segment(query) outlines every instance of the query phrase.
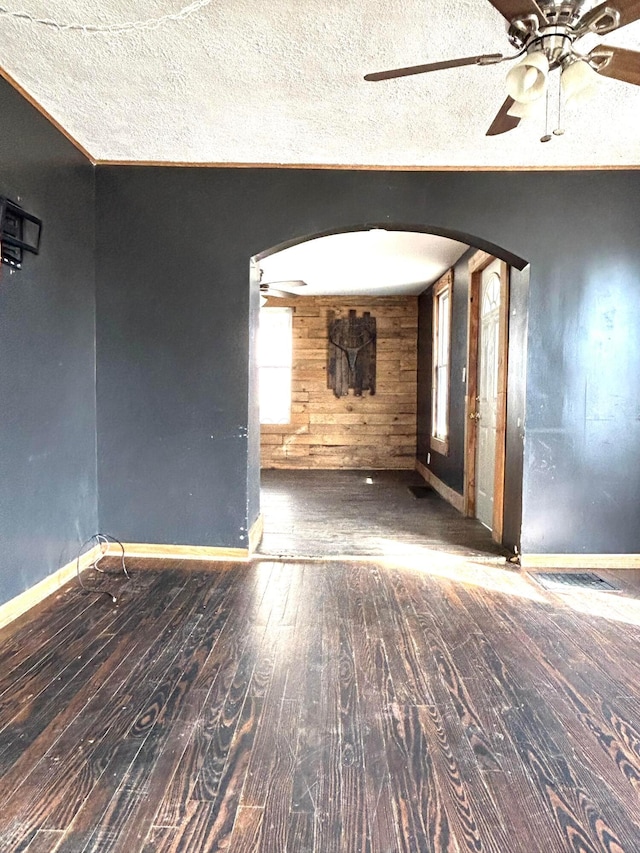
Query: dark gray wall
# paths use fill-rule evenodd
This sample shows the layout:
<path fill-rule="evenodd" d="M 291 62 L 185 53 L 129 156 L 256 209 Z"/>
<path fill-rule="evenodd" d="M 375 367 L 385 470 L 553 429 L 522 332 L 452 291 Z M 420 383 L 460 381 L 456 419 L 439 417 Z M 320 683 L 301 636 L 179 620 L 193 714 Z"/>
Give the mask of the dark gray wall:
<path fill-rule="evenodd" d="M 526 406 L 527 334 L 530 267 L 520 270 L 511 266 L 510 275 L 508 373 L 506 425 L 505 470 L 503 525 L 503 543 L 512 550 L 521 550 L 522 495 Z"/>
<path fill-rule="evenodd" d="M 41 254 L 26 254 L 23 269 L 11 274 L 7 266 L 0 267 L 0 604 L 11 599 L 74 558 L 81 542 L 97 529 L 94 310 L 94 168 L 58 131 L 4 81 L 0 79 L 0 113 L 3 122 L 0 137 L 0 195 L 6 195 L 43 220 Z"/>
<path fill-rule="evenodd" d="M 99 168 L 97 172 L 97 370 L 99 513 L 102 527 L 124 541 L 247 547 L 248 511 L 257 516 L 257 488 L 248 489 L 249 291 L 249 247 L 238 238 L 244 227 L 239 215 L 245 201 L 235 197 L 235 173 L 176 169 Z M 254 314 L 258 304 L 257 281 L 253 288 Z M 257 420 L 257 405 L 251 416 Z"/>
<path fill-rule="evenodd" d="M 254 424 L 259 421 L 259 393 L 258 389 L 259 377 L 257 354 L 257 339 L 259 323 L 260 299 L 259 285 L 260 281 L 260 268 L 258 262 L 252 260 L 250 272 L 250 306 L 249 329 L 249 357 L 248 394 L 249 400 L 248 423 Z M 260 510 L 260 432 L 259 428 L 248 431 L 247 464 L 247 531 L 250 532 L 251 525 L 258 517 Z"/>
<path fill-rule="evenodd" d="M 612 175 L 609 181 L 594 176 L 592 192 L 576 189 L 573 196 L 580 210 L 569 211 L 570 198 L 560 201 L 556 233 L 547 225 L 549 252 L 546 267 L 554 261 L 553 271 L 541 270 L 532 262 L 530 289 L 527 392 L 522 551 L 564 552 L 569 541 L 573 552 L 636 553 L 640 551 L 640 387 L 640 242 L 638 232 L 639 173 Z M 584 239 L 575 245 L 575 230 L 584 227 Z M 554 281 L 545 287 L 539 283 L 543 273 Z"/>
<path fill-rule="evenodd" d="M 389 173 L 360 171 L 175 169 L 98 167 L 98 377 L 101 520 L 114 534 L 141 540 L 237 545 L 248 522 L 246 468 L 254 465 L 241 429 L 258 430 L 257 417 L 247 406 L 249 312 L 248 257 L 282 242 L 341 228 L 402 223 L 449 234 L 504 257 L 499 246 L 531 262 L 527 367 L 527 392 L 522 551 L 640 552 L 640 527 L 637 523 L 640 479 L 634 464 L 640 453 L 639 347 L 636 334 L 640 321 L 640 243 L 636 229 L 640 207 L 640 175 L 636 172 Z"/>

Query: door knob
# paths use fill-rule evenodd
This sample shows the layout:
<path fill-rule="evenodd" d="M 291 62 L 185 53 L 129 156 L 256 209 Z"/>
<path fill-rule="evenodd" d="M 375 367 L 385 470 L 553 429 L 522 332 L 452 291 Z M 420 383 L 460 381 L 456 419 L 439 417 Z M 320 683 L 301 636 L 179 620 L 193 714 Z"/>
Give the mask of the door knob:
<path fill-rule="evenodd" d="M 476 420 L 476 421 L 480 419 L 480 417 L 479 413 L 475 412 L 470 412 L 469 417 L 472 420 Z"/>

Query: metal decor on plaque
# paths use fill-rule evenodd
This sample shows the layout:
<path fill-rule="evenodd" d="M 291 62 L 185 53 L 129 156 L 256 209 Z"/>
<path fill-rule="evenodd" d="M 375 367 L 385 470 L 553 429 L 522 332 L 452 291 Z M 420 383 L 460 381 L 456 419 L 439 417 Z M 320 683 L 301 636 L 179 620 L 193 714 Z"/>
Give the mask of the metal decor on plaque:
<path fill-rule="evenodd" d="M 375 394 L 376 378 L 376 319 L 368 312 L 363 312 L 363 317 L 357 318 L 355 310 L 349 310 L 348 317 L 336 319 L 333 312 L 329 312 L 328 323 L 328 349 L 327 384 L 333 391 L 336 397 L 347 396 L 351 388 L 356 396 L 361 396 L 367 390 L 371 395 Z"/>

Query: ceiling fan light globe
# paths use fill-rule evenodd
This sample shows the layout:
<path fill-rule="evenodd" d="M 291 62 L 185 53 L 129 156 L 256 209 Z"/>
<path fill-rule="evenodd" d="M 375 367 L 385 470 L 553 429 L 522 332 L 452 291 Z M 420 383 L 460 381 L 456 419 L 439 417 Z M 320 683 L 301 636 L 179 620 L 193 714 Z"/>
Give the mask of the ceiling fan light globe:
<path fill-rule="evenodd" d="M 564 96 L 568 104 L 575 104 L 587 101 L 595 95 L 599 82 L 599 75 L 586 60 L 577 60 L 564 67 L 561 76 L 561 85 Z"/>
<path fill-rule="evenodd" d="M 538 82 L 540 74 L 539 70 L 537 68 L 530 66 L 525 66 L 524 73 L 522 79 L 522 86 L 525 91 L 528 91 L 535 87 Z"/>
<path fill-rule="evenodd" d="M 523 58 L 518 64 L 511 68 L 506 77 L 506 86 L 509 96 L 519 103 L 529 103 L 542 97 L 546 91 L 549 63 L 546 54 L 541 51 L 534 51 Z"/>

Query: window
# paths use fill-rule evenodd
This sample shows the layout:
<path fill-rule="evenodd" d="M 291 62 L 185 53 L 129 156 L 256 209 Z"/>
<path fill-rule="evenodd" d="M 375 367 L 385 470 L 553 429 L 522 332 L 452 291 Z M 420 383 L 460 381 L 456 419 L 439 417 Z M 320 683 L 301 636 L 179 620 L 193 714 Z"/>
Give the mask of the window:
<path fill-rule="evenodd" d="M 448 454 L 449 424 L 450 374 L 451 323 L 453 273 L 450 271 L 434 285 L 433 298 L 433 359 L 431 448 L 443 454 Z"/>
<path fill-rule="evenodd" d="M 259 388 L 260 422 L 264 424 L 285 424 L 290 422 L 291 412 L 292 337 L 292 309 L 287 307 L 261 308 L 258 340 Z"/>

